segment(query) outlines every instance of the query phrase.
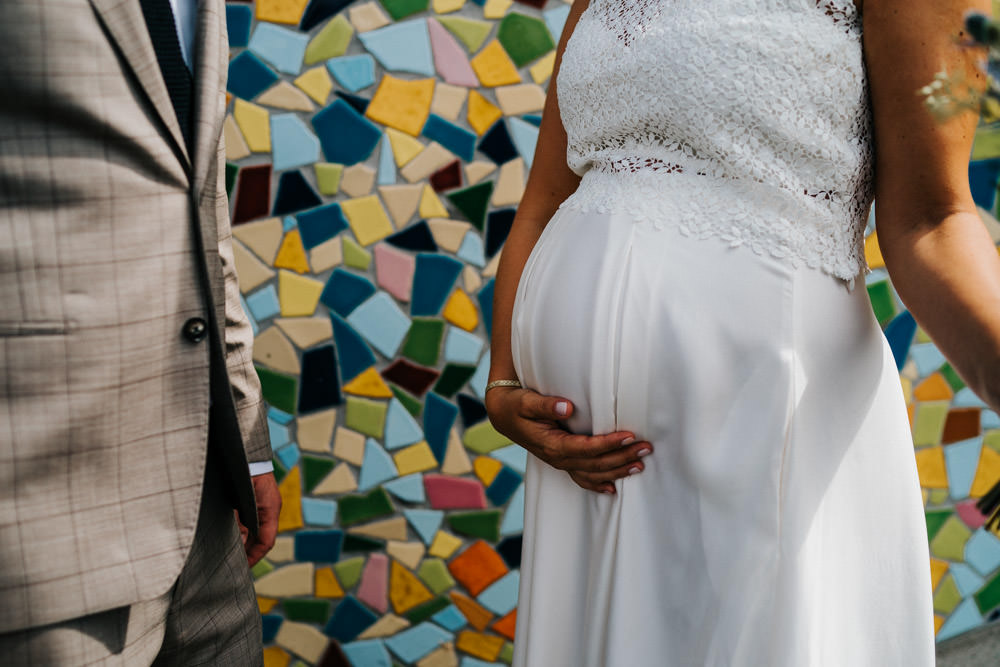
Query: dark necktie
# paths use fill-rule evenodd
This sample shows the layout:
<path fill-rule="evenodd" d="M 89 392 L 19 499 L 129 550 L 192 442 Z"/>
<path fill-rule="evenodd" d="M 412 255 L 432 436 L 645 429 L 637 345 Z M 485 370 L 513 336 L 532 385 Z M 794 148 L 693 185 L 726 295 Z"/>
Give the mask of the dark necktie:
<path fill-rule="evenodd" d="M 169 0 L 140 0 L 142 10 L 162 75 L 164 80 L 189 153 L 191 153 L 193 128 L 193 80 L 190 72 L 184 61 L 179 42 L 173 14 Z"/>

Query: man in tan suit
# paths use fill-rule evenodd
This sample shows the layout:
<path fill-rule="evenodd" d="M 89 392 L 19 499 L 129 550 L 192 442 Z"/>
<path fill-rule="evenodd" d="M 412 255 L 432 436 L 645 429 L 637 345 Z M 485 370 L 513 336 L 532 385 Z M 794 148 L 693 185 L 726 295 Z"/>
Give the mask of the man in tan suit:
<path fill-rule="evenodd" d="M 271 455 L 259 385 L 251 360 L 252 330 L 240 307 L 231 249 L 221 136 L 228 59 L 223 0 L 33 0 L 0 2 L 0 524 L 0 663 L 17 665 L 140 664 L 260 664 L 260 623 L 246 561 L 256 562 L 273 543 L 280 500 L 269 466 Z M 251 532 L 243 546 L 232 508 Z M 175 26 L 171 5 L 185 7 Z"/>

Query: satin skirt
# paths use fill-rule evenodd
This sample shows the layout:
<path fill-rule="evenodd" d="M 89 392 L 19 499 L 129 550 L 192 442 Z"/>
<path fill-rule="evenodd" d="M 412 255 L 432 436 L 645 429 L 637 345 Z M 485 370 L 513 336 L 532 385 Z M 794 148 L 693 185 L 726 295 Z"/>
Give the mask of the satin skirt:
<path fill-rule="evenodd" d="M 907 416 L 894 359 L 873 315 L 866 292 L 823 273 L 713 239 L 697 239 L 615 215 L 561 208 L 549 223 L 524 267 L 514 306 L 512 348 L 516 370 L 525 386 L 573 401 L 576 412 L 565 426 L 578 434 L 629 430 L 656 446 L 642 473 L 617 482 L 617 495 L 600 495 L 577 487 L 565 473 L 529 456 L 526 484 L 526 511 L 514 664 L 520 667 L 695 666 L 758 667 L 934 665 L 933 615 L 926 529 Z"/>

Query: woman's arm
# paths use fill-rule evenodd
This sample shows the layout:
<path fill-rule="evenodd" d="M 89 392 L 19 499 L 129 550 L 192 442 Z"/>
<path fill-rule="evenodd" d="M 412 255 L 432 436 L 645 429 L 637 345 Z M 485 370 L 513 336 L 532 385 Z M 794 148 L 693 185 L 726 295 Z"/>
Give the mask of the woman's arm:
<path fill-rule="evenodd" d="M 511 352 L 511 314 L 522 269 L 542 231 L 561 203 L 574 192 L 581 179 L 568 168 L 566 160 L 567 138 L 558 110 L 556 80 L 566 42 L 589 3 L 585 0 L 577 0 L 573 5 L 559 43 L 555 67 L 550 83 L 531 172 L 512 227 L 503 249 L 494 289 L 493 319 L 490 380 L 516 379 Z M 623 447 L 621 443 L 635 439 L 631 432 L 618 432 L 597 436 L 572 435 L 557 423 L 572 414 L 573 406 L 567 399 L 545 396 L 526 389 L 498 387 L 487 392 L 486 403 L 491 421 L 497 429 L 550 465 L 567 471 L 577 484 L 590 490 L 614 494 L 613 480 L 628 476 L 630 469 L 643 469 L 639 452 L 651 453 L 650 443 L 636 442 Z"/>
<path fill-rule="evenodd" d="M 864 41 L 874 113 L 876 149 L 876 215 L 879 240 L 890 276 L 904 303 L 973 390 L 994 408 L 1000 408 L 1000 259 L 978 213 L 969 189 L 967 165 L 977 119 L 971 112 L 940 123 L 927 111 L 918 92 L 943 66 L 953 73 L 965 73 L 969 81 L 982 88 L 986 79 L 977 66 L 985 54 L 980 50 L 959 48 L 965 13 L 972 10 L 990 11 L 988 0 L 866 0 L 864 8 Z"/>

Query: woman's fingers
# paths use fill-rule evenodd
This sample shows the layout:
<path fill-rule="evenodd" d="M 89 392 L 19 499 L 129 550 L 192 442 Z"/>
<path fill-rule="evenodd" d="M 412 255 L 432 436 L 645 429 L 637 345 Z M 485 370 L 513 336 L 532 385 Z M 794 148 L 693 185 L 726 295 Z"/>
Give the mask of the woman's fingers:
<path fill-rule="evenodd" d="M 546 420 L 557 421 L 566 419 L 572 415 L 573 411 L 572 403 L 565 399 L 551 396 L 545 396 L 533 391 L 525 391 L 520 393 L 519 398 L 520 402 L 519 411 L 523 417 L 534 420 Z"/>

